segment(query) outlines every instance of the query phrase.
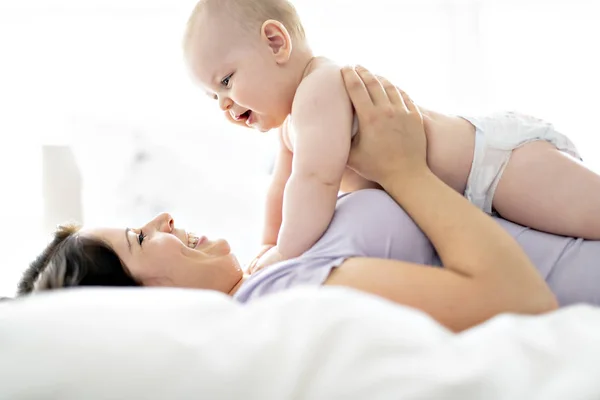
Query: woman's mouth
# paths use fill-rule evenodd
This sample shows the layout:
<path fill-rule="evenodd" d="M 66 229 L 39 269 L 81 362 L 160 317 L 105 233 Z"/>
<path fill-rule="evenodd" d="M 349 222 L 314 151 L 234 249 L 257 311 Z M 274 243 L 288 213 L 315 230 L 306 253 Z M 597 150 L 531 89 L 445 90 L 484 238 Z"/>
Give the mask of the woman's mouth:
<path fill-rule="evenodd" d="M 199 245 L 206 241 L 208 239 L 204 236 L 199 237 L 195 234 L 191 232 L 187 232 L 187 240 L 188 238 L 187 246 L 190 248 L 194 249 Z"/>

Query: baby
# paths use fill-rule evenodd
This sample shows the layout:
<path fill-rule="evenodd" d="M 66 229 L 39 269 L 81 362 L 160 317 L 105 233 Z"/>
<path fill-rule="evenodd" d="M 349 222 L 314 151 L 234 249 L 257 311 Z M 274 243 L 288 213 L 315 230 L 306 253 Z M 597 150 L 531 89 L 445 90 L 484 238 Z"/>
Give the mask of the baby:
<path fill-rule="evenodd" d="M 338 65 L 324 58 L 313 55 L 294 7 L 286 0 L 200 0 L 189 19 L 184 42 L 185 55 L 193 76 L 218 103 L 226 118 L 232 123 L 247 126 L 264 132 L 277 129 L 280 144 L 272 182 L 268 191 L 263 241 L 264 246 L 252 268 L 258 269 L 274 262 L 299 256 L 313 245 L 325 231 L 333 215 L 338 193 L 378 186 L 354 173 L 346 166 L 355 125 L 353 110 Z M 600 176 L 582 166 L 578 152 L 572 142 L 546 122 L 525 115 L 507 113 L 478 118 L 446 115 L 421 108 L 428 143 L 427 156 L 429 166 L 437 176 L 487 213 L 497 212 L 504 218 L 539 230 L 561 235 L 600 239 Z"/>

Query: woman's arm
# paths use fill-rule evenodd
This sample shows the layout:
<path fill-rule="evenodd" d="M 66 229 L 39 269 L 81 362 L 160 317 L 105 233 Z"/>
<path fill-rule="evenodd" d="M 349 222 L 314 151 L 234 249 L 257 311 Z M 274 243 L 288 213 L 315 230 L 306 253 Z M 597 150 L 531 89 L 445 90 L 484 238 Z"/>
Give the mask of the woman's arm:
<path fill-rule="evenodd" d="M 421 113 L 409 98 L 385 80 L 380 81 L 364 69 L 345 69 L 343 73 L 349 94 L 358 115 L 360 132 L 350 157 L 350 166 L 366 178 L 378 182 L 408 213 L 428 237 L 438 252 L 445 268 L 424 268 L 418 265 L 389 260 L 355 259 L 348 261 L 332 273 L 326 284 L 349 286 L 379 295 L 400 303 L 422 309 L 453 330 L 464 330 L 501 312 L 532 313 L 546 312 L 557 307 L 555 298 L 517 243 L 490 218 L 437 178 L 428 168 L 426 162 L 426 143 Z"/>

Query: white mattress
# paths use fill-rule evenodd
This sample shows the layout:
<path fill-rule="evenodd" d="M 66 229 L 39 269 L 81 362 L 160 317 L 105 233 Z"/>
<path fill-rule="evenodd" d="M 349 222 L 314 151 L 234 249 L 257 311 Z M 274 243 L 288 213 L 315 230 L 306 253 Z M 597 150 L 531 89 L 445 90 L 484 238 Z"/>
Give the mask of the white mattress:
<path fill-rule="evenodd" d="M 600 399 L 600 310 L 585 306 L 571 307 L 543 317 L 502 316 L 460 335 L 454 335 L 420 312 L 346 289 L 295 289 L 242 307 L 224 295 L 209 292 L 168 289 L 122 289 L 82 290 L 36 296 L 26 300 L 0 306 L 0 399 L 84 399 L 89 400 L 112 399 L 424 399 L 544 399 Z"/>

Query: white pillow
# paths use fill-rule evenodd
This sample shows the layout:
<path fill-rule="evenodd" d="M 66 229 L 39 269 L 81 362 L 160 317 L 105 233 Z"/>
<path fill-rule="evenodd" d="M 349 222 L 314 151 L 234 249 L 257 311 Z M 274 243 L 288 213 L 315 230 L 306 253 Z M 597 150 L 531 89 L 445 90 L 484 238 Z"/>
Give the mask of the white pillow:
<path fill-rule="evenodd" d="M 271 296 L 245 306 L 236 303 L 228 297 L 214 292 L 170 289 L 84 289 L 38 295 L 0 307 L 0 398 L 13 400 L 36 399 L 289 399 L 520 399 L 555 399 L 600 398 L 600 388 L 596 373 L 600 360 L 600 310 L 582 306 L 536 318 L 503 316 L 461 335 L 454 335 L 420 312 L 343 288 L 305 288 Z"/>

